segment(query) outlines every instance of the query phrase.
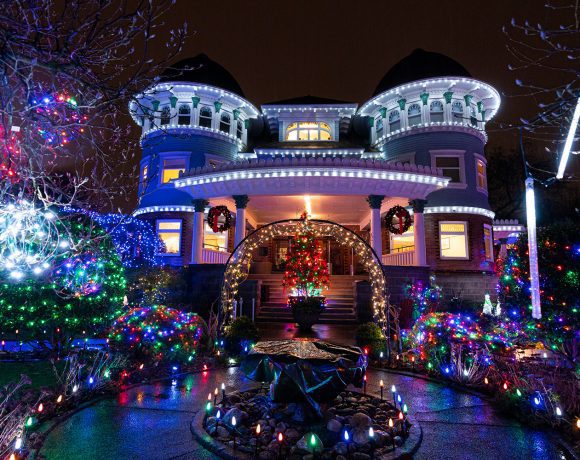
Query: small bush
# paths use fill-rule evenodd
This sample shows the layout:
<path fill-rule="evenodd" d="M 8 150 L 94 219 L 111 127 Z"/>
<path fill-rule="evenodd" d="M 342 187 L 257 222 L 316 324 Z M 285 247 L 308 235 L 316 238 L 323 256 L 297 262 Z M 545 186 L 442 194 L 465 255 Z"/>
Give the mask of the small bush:
<path fill-rule="evenodd" d="M 355 335 L 357 345 L 363 348 L 368 347 L 370 352 L 374 355 L 378 356 L 380 352 L 386 350 L 386 339 L 381 329 L 377 324 L 370 322 L 359 325 Z"/>
<path fill-rule="evenodd" d="M 249 317 L 241 316 L 233 321 L 229 327 L 226 335 L 227 347 L 229 351 L 236 353 L 240 353 L 242 344 L 249 343 L 254 343 L 258 341 L 260 337 L 258 329 Z"/>

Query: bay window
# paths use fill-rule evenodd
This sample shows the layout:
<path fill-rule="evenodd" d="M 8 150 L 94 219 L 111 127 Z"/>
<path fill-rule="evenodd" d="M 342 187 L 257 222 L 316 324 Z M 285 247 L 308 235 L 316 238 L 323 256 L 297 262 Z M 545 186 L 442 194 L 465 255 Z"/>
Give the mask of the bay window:
<path fill-rule="evenodd" d="M 172 158 L 168 159 L 164 159 L 163 162 L 162 183 L 169 183 L 170 181 L 178 178 L 180 173 L 185 171 L 186 167 L 186 162 L 185 158 Z"/>
<path fill-rule="evenodd" d="M 179 256 L 181 252 L 181 244 L 182 220 L 157 220 L 156 225 L 157 235 L 162 243 L 162 247 L 159 254 L 166 256 Z"/>

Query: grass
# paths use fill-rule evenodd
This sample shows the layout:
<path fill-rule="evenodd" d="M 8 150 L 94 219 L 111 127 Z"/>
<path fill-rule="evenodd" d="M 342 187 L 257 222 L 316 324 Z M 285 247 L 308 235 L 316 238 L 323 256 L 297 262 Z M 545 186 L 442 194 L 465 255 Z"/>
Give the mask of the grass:
<path fill-rule="evenodd" d="M 51 363 L 47 361 L 36 361 L 32 362 L 0 362 L 0 386 L 4 386 L 11 382 L 16 382 L 20 380 L 20 375 L 24 374 L 28 376 L 32 382 L 31 387 L 36 388 L 47 386 L 53 386 L 56 382 Z"/>

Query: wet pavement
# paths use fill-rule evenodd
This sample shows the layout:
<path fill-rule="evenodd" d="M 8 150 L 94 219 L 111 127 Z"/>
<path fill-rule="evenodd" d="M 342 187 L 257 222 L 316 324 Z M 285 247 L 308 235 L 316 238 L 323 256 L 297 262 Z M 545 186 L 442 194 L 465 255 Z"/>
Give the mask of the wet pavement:
<path fill-rule="evenodd" d="M 116 399 L 102 401 L 77 413 L 50 432 L 40 453 L 48 460 L 97 459 L 212 459 L 217 458 L 194 441 L 190 432 L 189 425 L 195 413 L 203 407 L 209 392 L 224 381 L 228 389 L 240 390 L 254 386 L 253 382 L 244 378 L 238 367 L 182 377 L 175 386 L 171 382 L 140 386 L 122 393 Z M 423 440 L 415 459 L 538 459 L 544 460 L 564 458 L 556 443 L 548 433 L 520 425 L 517 421 L 505 418 L 498 414 L 483 399 L 437 384 L 412 377 L 369 370 L 367 391 L 379 395 L 379 380 L 383 378 L 385 385 L 385 397 L 391 397 L 390 388 L 393 383 L 404 397 L 412 417 L 419 421 L 423 430 Z"/>

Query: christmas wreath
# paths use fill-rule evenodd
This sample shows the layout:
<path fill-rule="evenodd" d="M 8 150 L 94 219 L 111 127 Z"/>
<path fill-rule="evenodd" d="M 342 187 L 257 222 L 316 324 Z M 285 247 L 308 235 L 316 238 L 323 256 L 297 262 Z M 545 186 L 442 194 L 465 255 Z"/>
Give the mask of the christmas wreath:
<path fill-rule="evenodd" d="M 231 228 L 232 222 L 232 215 L 226 206 L 221 205 L 212 207 L 209 211 L 207 220 L 208 224 L 212 229 L 215 233 L 220 232 L 226 231 Z M 220 225 L 219 218 L 222 214 L 225 218 L 225 221 Z"/>
<path fill-rule="evenodd" d="M 390 208 L 385 217 L 385 222 L 388 229 L 391 233 L 396 234 L 402 234 L 406 232 L 410 227 L 412 223 L 411 215 L 404 207 L 397 205 L 391 208 Z M 394 223 L 393 218 L 398 218 Z"/>

